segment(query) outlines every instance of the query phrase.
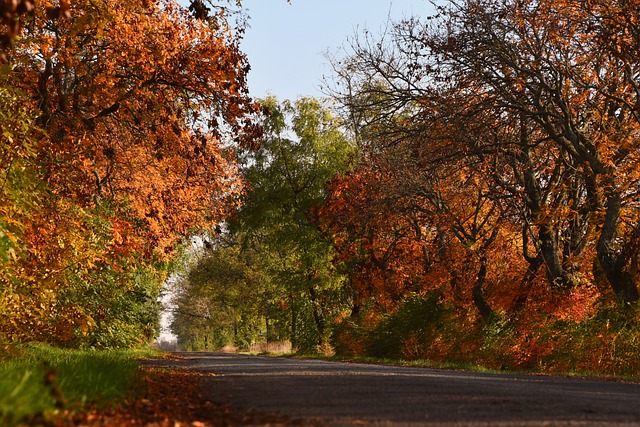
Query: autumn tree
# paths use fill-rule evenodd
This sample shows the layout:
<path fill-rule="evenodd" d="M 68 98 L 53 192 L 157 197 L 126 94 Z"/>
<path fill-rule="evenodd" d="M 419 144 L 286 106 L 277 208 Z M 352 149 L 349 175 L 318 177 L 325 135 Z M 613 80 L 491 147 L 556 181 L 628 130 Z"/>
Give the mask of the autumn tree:
<path fill-rule="evenodd" d="M 504 264 L 502 260 L 514 229 L 502 221 L 499 203 L 491 197 L 491 189 L 478 169 L 480 165 L 467 163 L 455 156 L 432 163 L 425 160 L 436 147 L 416 144 L 414 139 L 407 139 L 388 145 L 365 146 L 363 155 L 355 171 L 333 182 L 327 203 L 320 209 L 321 224 L 333 235 L 340 254 L 339 260 L 349 272 L 358 300 L 362 303 L 377 306 L 384 312 L 391 310 L 407 296 L 441 288 L 461 303 L 473 301 L 479 313 L 489 319 L 493 312 L 485 297 L 488 270 Z M 495 242 L 501 238 L 507 242 Z"/>
<path fill-rule="evenodd" d="M 600 268 L 621 303 L 628 304 L 637 302 L 635 232 L 637 225 L 635 214 L 636 151 L 637 139 L 633 136 L 638 125 L 634 107 L 637 103 L 637 56 L 617 53 L 621 45 L 603 49 L 601 33 L 610 17 L 603 11 L 627 7 L 622 3 L 609 3 L 604 10 L 598 1 L 580 4 L 532 1 L 514 4 L 510 2 L 494 5 L 482 2 L 464 2 L 452 10 L 446 32 L 417 39 L 429 40 L 434 52 L 449 65 L 447 75 L 459 81 L 474 81 L 474 86 L 493 110 L 517 118 L 525 143 L 516 155 L 525 156 L 545 145 L 545 151 L 554 157 L 547 174 L 556 188 L 544 190 L 542 183 L 524 188 L 531 207 L 533 223 L 537 227 L 546 268 L 556 277 L 566 283 L 567 264 L 557 261 L 563 258 L 562 247 L 573 249 L 576 256 L 589 239 L 595 244 L 598 263 L 594 276 Z M 532 165 L 537 175 L 544 170 L 544 163 L 537 162 Z M 537 207 L 537 193 L 550 209 Z"/>
<path fill-rule="evenodd" d="M 15 88 L 40 133 L 30 152 L 30 165 L 40 196 L 23 228 L 21 239 L 24 255 L 16 260 L 15 275 L 2 283 L 5 301 L 1 315 L 4 334 L 11 339 L 39 339 L 61 343 L 88 342 L 96 330 L 112 336 L 122 333 L 130 340 L 154 336 L 155 329 L 141 311 L 157 312 L 153 305 L 164 274 L 162 265 L 176 242 L 193 228 L 214 226 L 235 207 L 242 188 L 235 164 L 234 146 L 250 145 L 260 131 L 249 118 L 257 110 L 247 93 L 245 76 L 249 68 L 223 7 L 213 8 L 215 13 L 197 16 L 172 1 L 96 2 L 76 1 L 70 7 L 71 20 L 52 15 L 43 4 L 36 3 L 32 14 L 25 17 L 22 34 L 7 55 L 12 67 L 5 84 Z"/>
<path fill-rule="evenodd" d="M 337 92 L 352 117 L 379 139 L 392 143 L 413 137 L 421 140 L 433 163 L 456 155 L 470 164 L 484 165 L 482 172 L 492 203 L 498 203 L 503 220 L 522 229 L 522 255 L 529 265 L 528 278 L 533 278 L 541 266 L 552 289 L 567 290 L 581 283 L 605 281 L 623 305 L 638 301 L 635 273 L 637 219 L 635 215 L 636 150 L 637 56 L 629 47 L 638 37 L 632 27 L 638 13 L 624 2 L 583 2 L 579 4 L 538 1 L 513 2 L 455 1 L 437 8 L 438 15 L 424 23 L 414 18 L 395 24 L 388 33 L 392 39 L 380 42 L 369 38 L 353 42 L 354 55 L 337 67 L 344 90 Z M 434 125 L 448 129 L 446 150 L 442 151 L 425 130 Z"/>
<path fill-rule="evenodd" d="M 324 342 L 329 332 L 329 322 L 333 314 L 335 293 L 340 287 L 341 279 L 331 264 L 332 245 L 321 233 L 314 221 L 314 211 L 324 200 L 326 183 L 336 175 L 345 171 L 353 159 L 353 150 L 340 129 L 339 123 L 319 100 L 303 98 L 294 103 L 286 102 L 279 104 L 274 98 L 263 101 L 266 116 L 263 125 L 265 135 L 259 150 L 244 152 L 243 169 L 249 188 L 244 206 L 241 210 L 236 221 L 237 226 L 258 234 L 271 259 L 270 268 L 283 285 L 287 303 L 291 311 L 292 342 L 296 345 L 303 345 L 296 337 L 302 330 L 300 323 L 304 316 L 312 316 L 316 344 Z"/>

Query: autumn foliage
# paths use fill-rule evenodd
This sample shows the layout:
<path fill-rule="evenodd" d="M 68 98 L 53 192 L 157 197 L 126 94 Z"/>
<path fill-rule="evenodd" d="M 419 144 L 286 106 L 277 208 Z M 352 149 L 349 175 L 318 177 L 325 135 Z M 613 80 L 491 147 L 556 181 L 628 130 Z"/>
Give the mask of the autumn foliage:
<path fill-rule="evenodd" d="M 188 277 L 182 308 L 225 306 L 233 318 L 223 319 L 238 345 L 240 335 L 255 340 L 287 329 L 291 336 L 328 337 L 317 342 L 324 348 L 330 343 L 339 354 L 479 363 L 497 368 L 592 371 L 634 374 L 640 367 L 632 351 L 638 338 L 638 275 L 640 224 L 638 205 L 640 118 L 639 5 L 635 1 L 455 0 L 435 7 L 435 15 L 392 22 L 380 38 L 366 31 L 350 41 L 350 55 L 334 61 L 335 81 L 330 86 L 350 146 L 345 166 L 323 174 L 328 142 L 337 147 L 342 139 L 301 125 L 322 122 L 304 113 L 289 120 L 275 107 L 265 120 L 266 136 L 262 150 L 246 154 L 245 174 L 251 186 L 227 233 L 215 237 Z M 229 295 L 245 295 L 248 279 L 264 303 L 238 308 Z M 177 318 L 183 327 L 198 308 Z M 212 329 L 212 314 L 201 324 Z M 228 273 L 241 273 L 234 285 Z M 223 273 L 197 275 L 215 268 Z"/>
<path fill-rule="evenodd" d="M 153 337 L 157 323 L 156 299 L 165 274 L 163 266 L 176 243 L 191 230 L 216 225 L 236 204 L 243 187 L 236 173 L 233 146 L 250 145 L 259 131 L 249 118 L 257 110 L 247 93 L 245 77 L 249 68 L 223 8 L 210 16 L 195 17 L 176 2 L 154 1 L 78 1 L 61 4 L 73 19 L 53 15 L 44 3 L 37 2 L 30 13 L 21 17 L 22 31 L 7 54 L 7 62 L 2 69 L 2 99 L 0 245 L 0 337 L 6 340 L 42 340 L 66 345 L 123 346 Z"/>
<path fill-rule="evenodd" d="M 614 337 L 629 337 L 638 303 L 638 175 L 639 121 L 638 3 L 601 1 L 570 2 L 538 0 L 516 1 L 461 0 L 437 7 L 437 14 L 425 20 L 414 18 L 394 23 L 380 40 L 368 34 L 351 41 L 352 56 L 336 61 L 337 79 L 333 95 L 340 101 L 363 153 L 358 168 L 330 183 L 330 196 L 319 214 L 326 231 L 332 234 L 353 294 L 353 310 L 338 326 L 335 344 L 345 352 L 400 357 L 481 361 L 496 366 L 574 369 L 577 359 L 582 370 L 632 371 L 638 367 L 631 357 L 615 352 Z"/>

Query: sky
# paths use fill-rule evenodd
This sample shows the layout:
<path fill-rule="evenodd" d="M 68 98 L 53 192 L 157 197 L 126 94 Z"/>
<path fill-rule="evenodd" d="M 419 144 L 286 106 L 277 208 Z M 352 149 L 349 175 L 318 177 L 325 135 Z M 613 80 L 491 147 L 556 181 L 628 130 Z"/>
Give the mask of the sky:
<path fill-rule="evenodd" d="M 250 94 L 257 99 L 271 94 L 282 100 L 287 99 L 294 100 L 300 96 L 321 97 L 322 78 L 331 74 L 329 62 L 325 56 L 326 52 L 338 52 L 355 33 L 366 28 L 376 35 L 390 17 L 396 20 L 413 15 L 425 17 L 433 11 L 428 0 L 291 0 L 290 4 L 285 0 L 242 0 L 242 6 L 248 10 L 250 28 L 246 32 L 241 47 L 248 57 L 251 68 L 248 79 Z"/>

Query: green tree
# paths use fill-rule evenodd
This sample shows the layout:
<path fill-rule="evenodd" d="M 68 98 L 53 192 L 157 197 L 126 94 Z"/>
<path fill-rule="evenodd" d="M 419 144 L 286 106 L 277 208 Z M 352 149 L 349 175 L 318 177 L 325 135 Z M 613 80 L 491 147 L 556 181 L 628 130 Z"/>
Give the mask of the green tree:
<path fill-rule="evenodd" d="M 244 152 L 243 169 L 249 188 L 244 207 L 240 213 L 236 226 L 260 234 L 270 260 L 268 269 L 287 294 L 291 320 L 291 339 L 294 346 L 302 348 L 324 343 L 329 333 L 328 326 L 330 318 L 335 314 L 337 293 L 341 288 L 343 277 L 339 275 L 332 264 L 334 252 L 331 242 L 323 236 L 314 220 L 315 211 L 323 202 L 326 195 L 326 184 L 337 175 L 348 170 L 355 156 L 353 147 L 340 129 L 340 123 L 319 100 L 304 97 L 293 103 L 286 101 L 280 104 L 272 97 L 262 103 L 267 115 L 263 124 L 265 135 L 259 150 Z"/>
<path fill-rule="evenodd" d="M 214 245 L 208 242 L 200 247 L 189 250 L 183 257 L 185 270 L 174 276 L 177 295 L 171 328 L 178 337 L 178 344 L 184 349 L 198 350 L 219 348 L 225 345 L 233 345 L 244 348 L 261 340 L 268 335 L 270 320 L 266 309 L 270 293 L 270 283 L 263 275 L 261 270 L 253 267 L 258 260 L 259 252 L 254 250 L 243 250 L 234 236 L 227 235 L 222 238 L 216 238 Z"/>
<path fill-rule="evenodd" d="M 337 175 L 349 169 L 355 156 L 354 148 L 341 130 L 340 123 L 319 100 L 304 97 L 293 103 L 286 101 L 279 104 L 273 97 L 262 101 L 264 137 L 259 148 L 243 150 L 240 155 L 241 170 L 248 189 L 241 208 L 229 224 L 229 230 L 214 238 L 209 252 L 189 267 L 180 294 L 174 331 L 188 347 L 196 334 L 194 321 L 218 330 L 218 336 L 225 329 L 233 328 L 233 334 L 227 334 L 226 341 L 241 344 L 243 339 L 250 341 L 263 336 L 268 341 L 287 339 L 299 350 L 309 351 L 326 342 L 329 334 L 331 321 L 344 308 L 343 277 L 332 264 L 335 253 L 331 240 L 321 232 L 315 219 L 317 209 L 325 200 L 327 183 Z"/>

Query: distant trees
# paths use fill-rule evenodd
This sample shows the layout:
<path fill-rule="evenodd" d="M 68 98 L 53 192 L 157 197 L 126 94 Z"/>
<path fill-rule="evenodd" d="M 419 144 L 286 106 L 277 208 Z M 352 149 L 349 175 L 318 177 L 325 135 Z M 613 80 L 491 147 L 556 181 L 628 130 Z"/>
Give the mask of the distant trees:
<path fill-rule="evenodd" d="M 270 283 L 256 266 L 261 264 L 260 254 L 254 251 L 242 249 L 238 241 L 231 241 L 226 238 L 218 237 L 214 246 L 192 249 L 191 260 L 182 274 L 177 276 L 174 292 L 178 293 L 175 299 L 171 329 L 178 338 L 178 345 L 184 349 L 217 349 L 227 345 L 246 347 L 264 338 L 265 330 L 274 323 L 269 318 L 267 310 L 269 302 Z"/>
<path fill-rule="evenodd" d="M 349 167 L 356 153 L 340 130 L 339 123 L 318 100 L 303 98 L 293 103 L 287 101 L 280 103 L 271 98 L 262 102 L 264 137 L 258 149 L 243 151 L 241 169 L 248 186 L 242 206 L 229 224 L 229 234 L 215 240 L 183 282 L 184 290 L 178 300 L 193 301 L 206 294 L 212 299 L 206 306 L 220 315 L 230 309 L 234 314 L 222 323 L 220 331 L 233 329 L 235 345 L 244 344 L 245 337 L 255 341 L 259 338 L 256 334 L 242 335 L 240 331 L 257 324 L 264 340 L 288 339 L 299 349 L 312 348 L 325 342 L 329 338 L 331 322 L 343 305 L 341 295 L 343 278 L 332 264 L 333 252 L 332 242 L 320 231 L 315 221 L 315 211 L 324 201 L 326 183 Z M 180 325 L 191 326 L 182 312 L 186 304 L 180 304 L 173 330 L 180 336 Z M 229 297 L 228 291 L 234 293 L 236 297 Z"/>

